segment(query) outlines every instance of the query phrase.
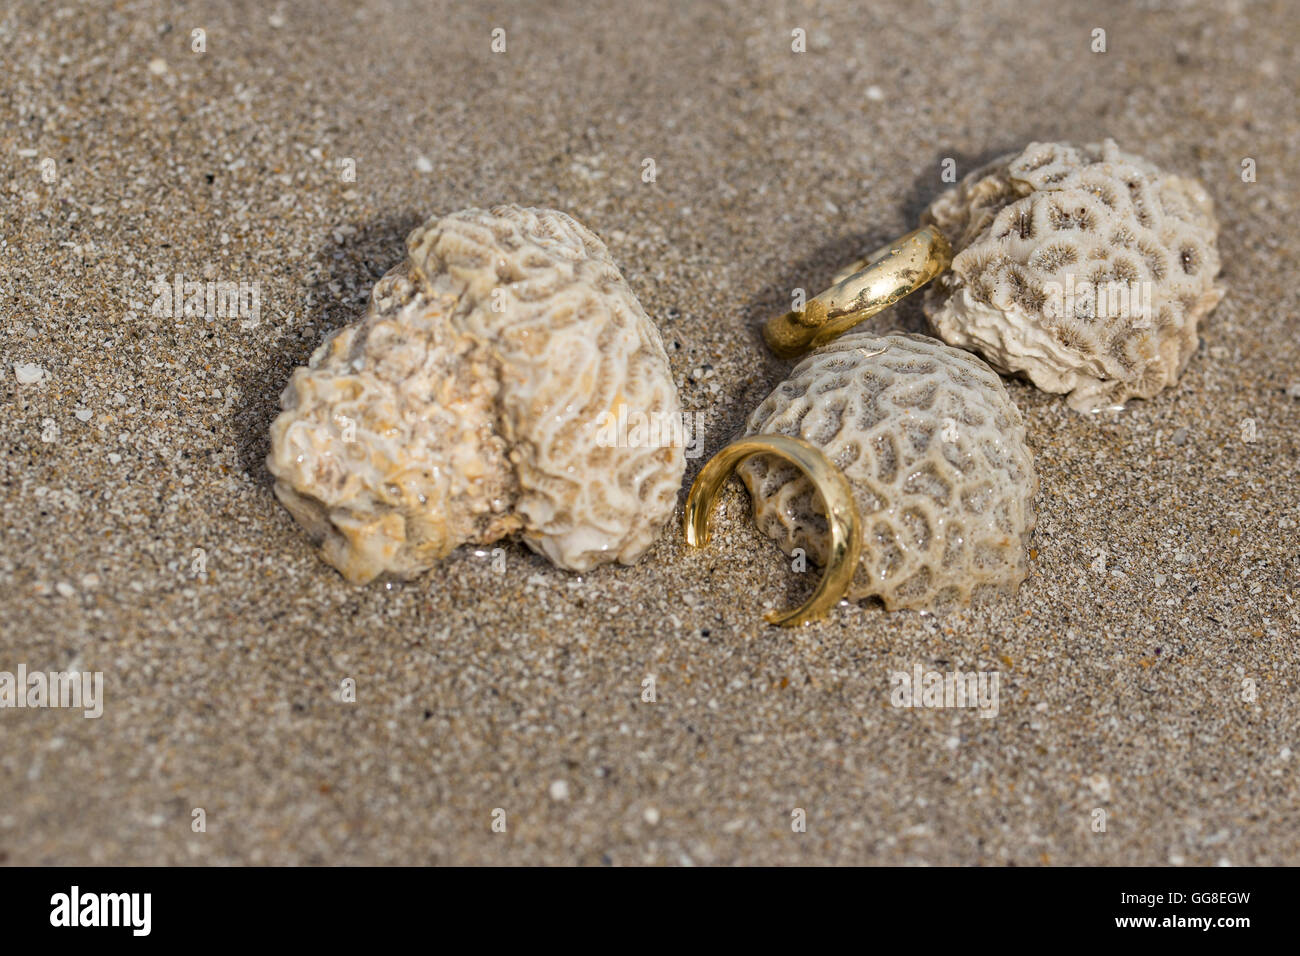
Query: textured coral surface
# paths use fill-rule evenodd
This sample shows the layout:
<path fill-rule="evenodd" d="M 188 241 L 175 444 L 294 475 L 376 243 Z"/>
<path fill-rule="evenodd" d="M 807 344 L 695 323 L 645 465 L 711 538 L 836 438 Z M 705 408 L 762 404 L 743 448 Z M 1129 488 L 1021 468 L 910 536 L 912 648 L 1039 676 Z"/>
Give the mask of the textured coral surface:
<path fill-rule="evenodd" d="M 685 464 L 681 445 L 657 441 L 674 433 L 645 429 L 637 443 L 605 428 L 612 419 L 668 421 L 681 414 L 662 342 L 598 237 L 560 211 L 499 206 L 490 211 L 468 210 L 426 223 L 407 238 L 408 260 L 377 283 L 367 315 L 328 339 L 293 376 L 282 397 L 283 412 L 273 424 L 269 465 L 279 498 L 320 543 L 323 556 L 352 581 L 365 582 L 381 573 L 410 578 L 463 543 L 488 544 L 514 532 L 561 567 L 580 571 L 608 561 L 635 562 L 654 539 L 673 507 Z"/>
<path fill-rule="evenodd" d="M 958 251 L 951 270 L 926 291 L 925 309 L 938 334 L 948 343 L 980 352 L 998 371 L 1023 374 L 1045 391 L 1070 393 L 1069 404 L 1081 412 L 1122 405 L 1131 397 L 1150 397 L 1176 381 L 1196 347 L 1198 322 L 1218 303 L 1224 292 L 1215 282 L 1220 264 L 1215 242 L 1217 227 L 1208 193 L 1194 180 L 1167 174 L 1110 141 L 1079 147 L 1055 143 L 1034 143 L 974 171 L 931 205 L 922 219 L 939 225 Z"/>
<path fill-rule="evenodd" d="M 1033 502 L 1037 480 L 1022 420 L 998 376 L 975 356 L 922 336 L 849 333 L 809 355 L 749 417 L 747 434 L 776 433 L 800 437 L 819 447 L 849 478 L 862 521 L 863 550 L 849 597 L 879 597 L 887 608 L 934 610 L 1015 589 L 1026 575 L 1025 545 L 1035 524 Z M 792 465 L 770 456 L 754 456 L 738 469 L 753 498 L 756 523 L 789 554 L 799 547 L 819 564 L 824 562 L 827 531 L 823 504 L 811 481 Z"/>
<path fill-rule="evenodd" d="M 1296 544 L 1300 517 L 1300 214 L 1299 5 L 1289 0 L 918 3 L 913 0 L 621 4 L 616 17 L 578 0 L 533 3 L 241 0 L 190 6 L 151 0 L 96 5 L 7 0 L 0 15 L 5 94 L 0 342 L 7 362 L 42 365 L 43 381 L 24 385 L 0 365 L 0 666 L 105 672 L 103 719 L 32 709 L 0 711 L 0 862 L 13 866 L 1125 866 L 1300 866 L 1300 601 Z M 708 548 L 692 549 L 669 527 L 637 566 L 608 565 L 578 577 L 522 546 L 506 546 L 506 571 L 464 545 L 421 580 L 347 588 L 273 496 L 264 463 L 283 385 L 333 328 L 360 318 L 377 277 L 404 258 L 403 239 L 425 214 L 508 200 L 565 209 L 598 232 L 663 337 L 685 407 L 703 414 L 704 453 L 719 448 L 792 368 L 764 349 L 758 327 L 864 251 L 908 231 L 944 186 L 939 160 L 1060 138 L 1093 143 L 1105 136 L 1207 186 L 1214 198 L 1229 294 L 1214 311 L 1178 387 L 1095 422 L 1027 382 L 1003 379 L 1024 418 L 1041 486 L 1028 576 L 1015 595 L 934 618 L 854 602 L 796 633 L 766 624 L 764 606 L 790 607 L 813 583 L 756 527 L 740 480 L 723 487 Z M 147 315 L 154 276 L 201 278 L 262 282 L 263 321 L 159 320 Z M 891 673 L 1000 671 L 1000 713 L 891 707 Z M 918 295 L 880 316 L 924 329 Z M 336 702 L 341 677 L 357 678 L 357 704 Z M 509 53 L 491 53 L 491 26 L 508 29 Z M 208 53 L 190 51 L 191 27 L 208 27 Z M 1095 27 L 1109 27 L 1109 52 L 1088 50 Z M 807 29 L 808 54 L 790 52 L 792 28 Z M 207 833 L 192 832 L 191 808 L 207 807 Z M 57 184 L 40 180 L 45 155 L 60 166 Z M 341 178 L 337 157 L 356 158 L 356 181 Z M 806 809 L 807 833 L 790 833 L 794 807 Z M 1245 156 L 1258 159 L 1258 182 L 1242 181 Z M 508 833 L 493 832 L 493 808 L 508 812 Z M 657 678 L 657 703 L 642 702 L 646 677 Z"/>

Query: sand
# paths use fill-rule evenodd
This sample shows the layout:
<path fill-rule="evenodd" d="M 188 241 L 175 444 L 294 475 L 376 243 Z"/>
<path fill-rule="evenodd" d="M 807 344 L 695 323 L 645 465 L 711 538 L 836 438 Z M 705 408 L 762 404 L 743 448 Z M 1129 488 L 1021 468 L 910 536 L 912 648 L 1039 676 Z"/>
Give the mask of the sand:
<path fill-rule="evenodd" d="M 0 710 L 0 863 L 1300 864 L 1300 693 L 1297 688 L 1300 409 L 1296 73 L 1300 18 L 1286 3 L 1182 3 L 1160 11 L 1107 2 L 1064 13 L 1055 4 L 761 3 L 102 4 L 92 9 L 21 0 L 0 14 L 0 352 L 0 670 L 103 672 L 102 717 L 62 708 Z M 845 604 L 826 622 L 793 633 L 763 624 L 761 610 L 799 600 L 812 585 L 754 527 L 739 483 L 725 491 L 713 546 L 688 554 L 674 523 L 640 565 L 571 576 L 515 544 L 500 562 L 463 550 L 418 582 L 354 588 L 320 560 L 272 493 L 263 460 L 280 389 L 328 331 L 358 315 L 371 283 L 402 256 L 404 234 L 425 216 L 505 201 L 564 208 L 602 235 L 665 339 L 686 408 L 703 416 L 705 449 L 718 449 L 789 367 L 763 350 L 757 327 L 800 286 L 817 293 L 841 265 L 910 228 L 939 189 L 944 157 L 959 171 L 1035 139 L 1094 141 L 1104 136 L 1205 183 L 1218 205 L 1227 294 L 1179 386 L 1122 413 L 1088 420 L 1022 382 L 1008 385 L 1025 416 L 1042 483 L 1030 577 L 1015 599 L 938 618 Z M 891 706 L 892 672 L 997 672 L 998 713 Z M 154 278 L 255 284 L 257 315 L 154 316 Z M 919 306 L 907 301 L 878 325 L 919 328 Z M 791 52 L 793 29 L 806 31 L 807 53 Z"/>

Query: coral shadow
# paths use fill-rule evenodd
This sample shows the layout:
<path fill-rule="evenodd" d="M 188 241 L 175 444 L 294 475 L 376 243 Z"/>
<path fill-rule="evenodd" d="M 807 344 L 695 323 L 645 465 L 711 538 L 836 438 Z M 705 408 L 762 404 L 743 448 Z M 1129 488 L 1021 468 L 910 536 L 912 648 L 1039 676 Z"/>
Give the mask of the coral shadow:
<path fill-rule="evenodd" d="M 314 257 L 309 279 L 298 288 L 287 288 L 270 303 L 270 322 L 264 318 L 258 331 L 256 357 L 236 378 L 237 398 L 233 408 L 231 425 L 236 437 L 239 466 L 259 484 L 268 487 L 273 483 L 264 461 L 270 446 L 269 425 L 279 412 L 279 397 L 295 368 L 304 364 L 330 333 L 362 316 L 372 284 L 405 256 L 404 237 L 421 222 L 421 217 L 409 214 L 380 217 L 363 226 L 341 243 L 328 236 Z"/>

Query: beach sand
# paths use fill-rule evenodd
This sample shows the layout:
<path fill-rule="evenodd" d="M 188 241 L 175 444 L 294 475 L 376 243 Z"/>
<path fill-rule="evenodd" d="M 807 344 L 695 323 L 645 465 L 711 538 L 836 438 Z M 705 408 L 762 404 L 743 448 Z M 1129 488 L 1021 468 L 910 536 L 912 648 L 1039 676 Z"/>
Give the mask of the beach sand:
<path fill-rule="evenodd" d="M 1116 1 L 1063 12 L 1054 4 L 773 3 L 112 3 L 84 8 L 21 0 L 0 14 L 0 352 L 0 670 L 103 672 L 102 717 L 64 708 L 0 710 L 0 861 L 12 864 L 1300 864 L 1300 605 L 1300 410 L 1296 68 L 1300 18 L 1285 2 L 1191 3 L 1141 11 Z M 1096 141 L 1104 137 L 1205 184 L 1217 203 L 1227 296 L 1203 327 L 1201 345 L 1179 385 L 1122 413 L 1085 418 L 1021 381 L 1007 384 L 1025 417 L 1042 484 L 1029 578 L 1014 599 L 938 617 L 843 604 L 827 622 L 792 632 L 764 625 L 762 611 L 800 601 L 813 583 L 752 527 L 744 488 L 728 485 L 709 548 L 688 553 L 676 517 L 640 565 L 572 576 L 514 543 L 500 562 L 464 548 L 420 581 L 354 588 L 322 561 L 272 493 L 264 458 L 281 388 L 328 331 L 359 316 L 372 283 L 404 255 L 404 235 L 425 217 L 507 201 L 565 209 L 602 236 L 663 336 L 686 408 L 699 416 L 710 455 L 790 368 L 765 351 L 757 329 L 800 288 L 816 294 L 842 265 L 913 227 L 951 157 L 959 173 L 1032 140 Z M 891 706 L 891 673 L 996 671 L 998 713 Z M 156 277 L 256 288 L 259 309 L 222 317 L 153 315 Z M 916 300 L 875 319 L 874 328 L 922 328 Z"/>

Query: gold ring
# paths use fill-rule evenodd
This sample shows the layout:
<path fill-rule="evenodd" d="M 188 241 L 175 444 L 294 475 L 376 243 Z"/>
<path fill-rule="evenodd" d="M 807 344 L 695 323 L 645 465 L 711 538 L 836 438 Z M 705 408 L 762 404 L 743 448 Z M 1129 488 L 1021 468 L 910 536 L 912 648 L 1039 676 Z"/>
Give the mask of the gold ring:
<path fill-rule="evenodd" d="M 755 454 L 772 454 L 795 465 L 811 480 L 821 497 L 826 511 L 830 533 L 830 548 L 821 579 L 813 595 L 800 607 L 785 611 L 770 611 L 764 616 L 768 622 L 783 626 L 796 626 L 824 617 L 846 593 L 858 563 L 861 547 L 858 513 L 847 478 L 816 447 L 801 439 L 780 435 L 757 435 L 738 439 L 725 446 L 704 465 L 692 484 L 686 503 L 684 529 L 688 546 L 701 547 L 709 542 L 709 519 L 722 484 L 741 462 Z"/>
<path fill-rule="evenodd" d="M 793 358 L 830 341 L 867 318 L 879 312 L 920 288 L 947 269 L 953 259 L 950 244 L 937 227 L 930 225 L 913 231 L 852 264 L 836 275 L 830 288 L 806 303 L 803 309 L 769 319 L 764 326 L 764 338 L 772 352 L 782 358 Z"/>

